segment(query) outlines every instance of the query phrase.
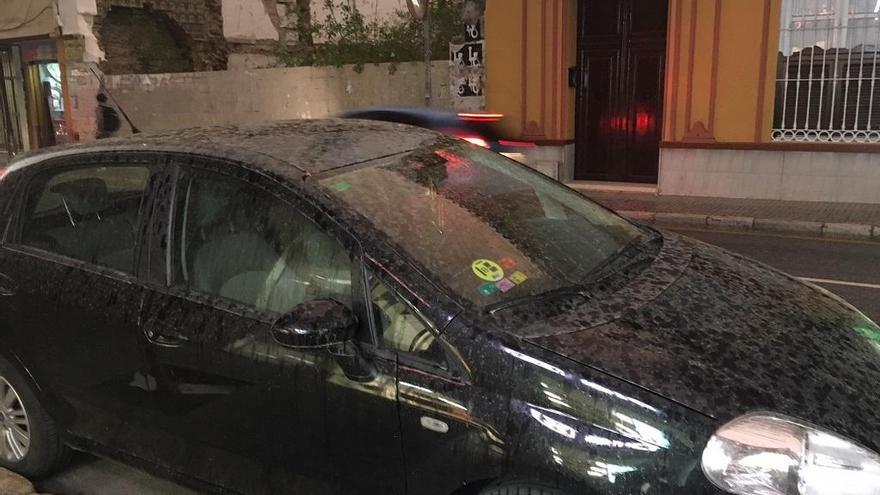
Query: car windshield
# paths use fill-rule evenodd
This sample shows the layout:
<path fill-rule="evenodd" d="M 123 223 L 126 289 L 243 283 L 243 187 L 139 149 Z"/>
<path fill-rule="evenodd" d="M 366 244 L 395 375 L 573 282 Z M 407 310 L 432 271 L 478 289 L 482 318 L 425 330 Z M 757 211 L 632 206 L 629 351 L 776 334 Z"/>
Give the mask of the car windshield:
<path fill-rule="evenodd" d="M 398 249 L 429 272 L 443 285 L 480 307 L 582 284 L 589 278 L 592 271 L 607 263 L 639 237 L 641 233 L 635 226 L 560 184 L 495 153 L 464 143 L 440 140 L 433 144 L 376 165 L 351 167 L 319 180 L 328 192 L 362 214 L 378 229 L 388 236 Z"/>

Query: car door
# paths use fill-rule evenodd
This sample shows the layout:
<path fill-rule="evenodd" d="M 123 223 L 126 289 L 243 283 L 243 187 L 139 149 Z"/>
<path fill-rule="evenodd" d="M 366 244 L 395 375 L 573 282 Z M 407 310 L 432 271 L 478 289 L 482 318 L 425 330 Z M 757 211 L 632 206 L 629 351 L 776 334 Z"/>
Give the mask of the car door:
<path fill-rule="evenodd" d="M 147 249 L 154 285 L 144 301 L 142 319 L 150 350 L 161 413 L 160 428 L 183 441 L 177 467 L 213 484 L 242 493 L 402 493 L 404 484 L 397 412 L 394 362 L 372 355 L 373 339 L 365 317 L 360 248 L 349 236 L 285 187 L 236 165 L 216 161 L 180 159 L 165 206 L 157 205 Z M 300 303 L 319 299 L 335 299 L 351 307 L 361 318 L 359 352 L 370 359 L 369 377 L 353 377 L 327 349 L 291 349 L 278 344 L 271 335 L 273 322 Z"/>
<path fill-rule="evenodd" d="M 34 165 L 20 173 L 14 204 L 15 209 L 0 249 L 0 273 L 4 282 L 4 297 L 0 298 L 7 349 L 14 348 L 42 388 L 61 398 L 63 424 L 76 438 L 88 444 L 124 448 L 127 435 L 137 430 L 134 412 L 149 402 L 153 395 L 139 373 L 146 363 L 137 320 L 143 285 L 135 275 L 142 222 L 149 210 L 152 186 L 162 167 L 160 157 L 149 154 L 102 153 L 78 155 Z"/>
<path fill-rule="evenodd" d="M 464 483 L 495 477 L 504 454 L 504 446 L 496 426 L 498 421 L 486 421 L 487 417 L 503 416 L 506 406 L 504 401 L 492 400 L 492 392 L 474 388 L 472 378 L 474 374 L 460 352 L 444 335 L 459 310 L 444 294 L 427 283 L 413 284 L 430 293 L 419 294 L 399 283 L 401 279 L 374 265 L 368 271 L 368 284 L 375 329 L 381 351 L 393 353 L 398 361 L 398 396 L 402 438 L 407 476 L 408 493 L 452 493 Z M 485 355 L 481 365 L 492 361 Z"/>

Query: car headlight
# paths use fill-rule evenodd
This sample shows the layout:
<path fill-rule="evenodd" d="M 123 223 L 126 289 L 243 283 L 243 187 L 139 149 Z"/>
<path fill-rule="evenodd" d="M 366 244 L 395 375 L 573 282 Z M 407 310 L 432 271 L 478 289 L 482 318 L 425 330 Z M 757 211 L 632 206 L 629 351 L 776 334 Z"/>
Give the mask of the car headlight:
<path fill-rule="evenodd" d="M 734 420 L 721 427 L 710 439 L 702 454 L 702 470 L 709 480 L 720 488 L 738 495 L 880 495 L 880 458 L 877 454 L 825 429 L 788 417 L 772 413 L 752 413 Z"/>

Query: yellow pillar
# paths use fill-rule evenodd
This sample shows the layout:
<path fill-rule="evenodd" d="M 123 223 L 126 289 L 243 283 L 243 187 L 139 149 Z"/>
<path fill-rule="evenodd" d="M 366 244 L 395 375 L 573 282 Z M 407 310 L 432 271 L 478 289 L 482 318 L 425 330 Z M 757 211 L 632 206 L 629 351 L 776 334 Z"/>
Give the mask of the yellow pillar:
<path fill-rule="evenodd" d="M 508 136 L 539 142 L 557 142 L 570 141 L 574 136 L 575 89 L 568 87 L 568 68 L 576 64 L 576 40 L 577 0 L 486 0 L 486 102 L 488 110 L 505 114 L 502 126 Z"/>
<path fill-rule="evenodd" d="M 749 143 L 769 141 L 773 115 L 776 57 L 778 46 L 781 0 L 670 0 L 670 7 L 664 140 L 672 142 Z"/>

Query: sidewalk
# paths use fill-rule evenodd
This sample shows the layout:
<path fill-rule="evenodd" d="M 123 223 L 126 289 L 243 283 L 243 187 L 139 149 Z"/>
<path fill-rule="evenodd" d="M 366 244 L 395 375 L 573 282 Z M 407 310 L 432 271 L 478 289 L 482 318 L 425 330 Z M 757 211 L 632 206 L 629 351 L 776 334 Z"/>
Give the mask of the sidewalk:
<path fill-rule="evenodd" d="M 669 226 L 680 226 L 709 229 L 740 230 L 805 235 L 819 237 L 871 240 L 880 242 L 880 204 L 836 203 L 749 199 L 740 199 L 664 196 L 640 192 L 619 192 L 586 190 L 573 186 L 595 201 L 623 215 L 643 222 Z"/>
<path fill-rule="evenodd" d="M 0 494 L 5 495 L 36 495 L 34 487 L 29 481 L 21 476 L 3 468 L 0 468 Z"/>

